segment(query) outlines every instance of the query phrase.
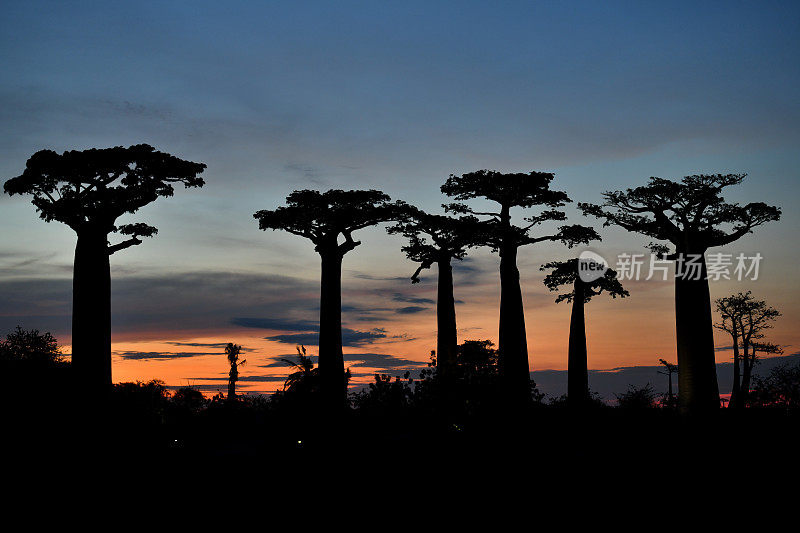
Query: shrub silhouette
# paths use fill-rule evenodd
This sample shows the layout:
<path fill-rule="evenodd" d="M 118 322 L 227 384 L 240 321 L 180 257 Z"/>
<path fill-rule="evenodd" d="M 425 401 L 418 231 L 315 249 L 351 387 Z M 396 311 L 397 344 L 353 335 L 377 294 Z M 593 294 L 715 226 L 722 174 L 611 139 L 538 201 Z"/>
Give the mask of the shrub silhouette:
<path fill-rule="evenodd" d="M 628 390 L 624 393 L 615 395 L 619 408 L 633 410 L 641 410 L 655 408 L 657 403 L 656 400 L 656 394 L 651 384 L 648 384 L 642 387 L 630 386 Z"/>
<path fill-rule="evenodd" d="M 792 409 L 800 409 L 800 364 L 790 365 L 784 364 L 773 368 L 766 377 L 754 377 L 752 389 L 748 397 L 747 405 L 752 407 Z"/>

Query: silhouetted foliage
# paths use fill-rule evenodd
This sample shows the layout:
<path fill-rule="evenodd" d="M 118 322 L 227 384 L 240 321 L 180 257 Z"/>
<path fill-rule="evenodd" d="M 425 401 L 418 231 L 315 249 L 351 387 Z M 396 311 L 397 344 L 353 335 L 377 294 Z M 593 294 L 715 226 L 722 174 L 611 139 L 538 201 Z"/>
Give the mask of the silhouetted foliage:
<path fill-rule="evenodd" d="M 186 187 L 201 187 L 205 182 L 198 176 L 205 168 L 204 164 L 189 162 L 156 150 L 142 143 L 128 148 L 120 147 L 58 153 L 50 150 L 41 150 L 29 158 L 21 175 L 5 182 L 4 189 L 8 195 L 28 194 L 33 196 L 32 202 L 43 221 L 60 221 L 75 231 L 78 237 L 74 259 L 73 302 L 72 361 L 77 376 L 92 390 L 104 388 L 111 384 L 110 313 L 110 275 L 109 256 L 119 251 L 141 243 L 141 238 L 156 235 L 157 228 L 141 223 L 117 224 L 117 219 L 123 215 L 132 214 L 159 198 L 174 195 L 174 184 L 181 183 Z M 112 245 L 108 241 L 108 235 L 117 233 L 128 238 Z"/>
<path fill-rule="evenodd" d="M 411 277 L 412 283 L 419 283 L 419 273 L 435 264 L 438 268 L 438 284 L 436 310 L 437 314 L 437 361 L 440 375 L 444 379 L 452 375 L 455 364 L 456 351 L 458 343 L 452 268 L 452 259 L 462 260 L 468 248 L 479 243 L 478 233 L 479 229 L 478 219 L 470 216 L 456 218 L 442 215 L 429 214 L 415 207 L 407 206 L 402 220 L 386 230 L 391 234 L 401 234 L 409 240 L 409 244 L 402 247 L 408 258 L 420 265 Z"/>
<path fill-rule="evenodd" d="M 545 223 L 566 220 L 566 214 L 560 208 L 571 201 L 565 192 L 549 189 L 554 174 L 541 172 L 519 173 L 502 173 L 485 169 L 460 176 L 451 175 L 441 189 L 443 193 L 457 200 L 486 199 L 499 204 L 499 211 L 477 211 L 462 203 L 445 204 L 445 209 L 450 212 L 485 217 L 481 225 L 481 244 L 489 247 L 500 254 L 501 300 L 499 336 L 500 374 L 506 383 L 504 391 L 515 406 L 530 402 L 530 378 L 523 304 L 516 259 L 519 246 L 544 242 L 560 241 L 570 247 L 600 238 L 592 228 L 577 225 L 561 226 L 552 232 L 535 235 L 530 234 L 533 228 Z M 542 207 L 540 212 L 524 219 L 527 224 L 519 226 L 512 223 L 511 208 Z"/>
<path fill-rule="evenodd" d="M 572 309 L 569 336 L 568 359 L 568 398 L 571 405 L 578 408 L 588 406 L 591 401 L 588 382 L 588 357 L 586 337 L 584 304 L 604 292 L 613 298 L 630 296 L 628 291 L 623 288 L 617 277 L 617 273 L 611 269 L 607 269 L 602 277 L 590 282 L 584 282 L 578 273 L 579 263 L 578 259 L 550 262 L 539 268 L 543 271 L 550 271 L 542 282 L 552 291 L 557 291 L 563 286 L 570 286 L 572 290 L 558 295 L 556 302 L 566 301 L 572 303 Z"/>
<path fill-rule="evenodd" d="M 762 407 L 792 409 L 800 409 L 800 363 L 793 366 L 783 364 L 772 369 L 766 377 L 754 376 L 753 385 L 747 400 L 747 405 L 753 407 Z"/>
<path fill-rule="evenodd" d="M 414 380 L 410 376 L 410 372 L 405 372 L 401 379 L 400 375 L 392 379 L 390 375 L 380 374 L 375 374 L 373 383 L 369 384 L 367 388 L 352 395 L 351 401 L 357 409 L 369 412 L 379 412 L 383 414 L 396 414 L 412 407 L 415 399 Z"/>
<path fill-rule="evenodd" d="M 311 240 L 321 257 L 321 277 L 319 355 L 320 388 L 327 407 L 345 406 L 347 392 L 342 351 L 341 324 L 341 273 L 342 257 L 362 243 L 353 239 L 352 233 L 360 229 L 401 218 L 405 208 L 402 202 L 392 203 L 388 195 L 376 190 L 331 190 L 324 192 L 309 190 L 299 190 L 287 196 L 286 205 L 273 210 L 261 210 L 254 214 L 260 229 L 282 230 Z M 340 235 L 345 240 L 339 243 Z"/>
<path fill-rule="evenodd" d="M 228 384 L 227 401 L 234 401 L 236 398 L 236 392 L 235 388 L 239 373 L 238 368 L 246 363 L 246 360 L 239 361 L 239 357 L 242 349 L 242 345 L 237 345 L 233 343 L 228 343 L 225 348 L 225 353 L 230 366 Z"/>
<path fill-rule="evenodd" d="M 311 357 L 307 355 L 306 347 L 301 345 L 296 347 L 298 354 L 298 363 L 287 359 L 281 360 L 297 370 L 289 374 L 289 375 L 284 383 L 283 390 L 298 394 L 307 395 L 319 392 L 319 369 L 314 367 Z"/>
<path fill-rule="evenodd" d="M 208 402 L 201 392 L 191 387 L 181 387 L 171 396 L 171 400 L 177 407 L 188 410 L 193 412 L 197 412 L 207 405 Z"/>
<path fill-rule="evenodd" d="M 624 393 L 615 395 L 619 407 L 623 409 L 639 410 L 655 408 L 657 404 L 657 396 L 651 384 L 648 384 L 642 387 L 629 386 L 629 389 Z"/>
<path fill-rule="evenodd" d="M 64 363 L 64 357 L 58 345 L 57 341 L 49 332 L 41 333 L 37 330 L 24 330 L 18 325 L 15 330 L 7 334 L 5 339 L 0 342 L 0 361 L 7 362 L 17 362 L 40 366 L 50 366 Z"/>
<path fill-rule="evenodd" d="M 319 404 L 319 397 L 322 392 L 319 368 L 315 368 L 311 357 L 307 353 L 305 346 L 297 345 L 297 361 L 293 361 L 287 358 L 280 359 L 295 370 L 287 376 L 282 390 L 276 392 L 273 396 L 273 403 L 290 406 L 294 409 L 307 410 L 317 408 Z M 349 367 L 344 373 L 344 381 L 346 388 L 351 378 L 351 373 Z"/>
<path fill-rule="evenodd" d="M 664 371 L 658 371 L 660 374 L 668 376 L 668 391 L 665 395 L 662 401 L 662 406 L 671 409 L 677 408 L 677 399 L 673 392 L 673 388 L 672 375 L 678 372 L 678 366 L 674 364 L 670 363 L 663 359 L 659 359 L 659 363 L 664 366 Z"/>
<path fill-rule="evenodd" d="M 33 388 L 41 391 L 40 398 L 34 403 L 45 403 L 68 393 L 72 384 L 71 364 L 65 360 L 57 341 L 49 332 L 41 333 L 37 330 L 24 330 L 18 325 L 15 330 L 8 333 L 0 343 L 0 374 L 3 378 L 3 385 L 0 395 L 10 398 L 19 398 L 30 393 Z"/>
<path fill-rule="evenodd" d="M 694 279 L 690 276 L 676 277 L 675 288 L 677 345 L 679 369 L 679 401 L 682 409 L 686 411 L 715 409 L 719 407 L 719 394 L 716 375 L 710 299 L 704 253 L 710 248 L 732 243 L 762 224 L 779 219 L 781 212 L 779 208 L 759 202 L 742 205 L 725 202 L 722 192 L 725 187 L 741 184 L 744 174 L 686 176 L 679 182 L 653 177 L 647 185 L 631 189 L 603 193 L 604 205 L 578 204 L 584 212 L 604 219 L 606 225 L 617 225 L 629 231 L 643 234 L 663 243 L 650 243 L 651 251 L 666 254 L 669 250 L 663 240 L 673 245 L 675 253 L 669 257 L 678 259 L 696 255 L 700 258 L 700 279 Z"/>
<path fill-rule="evenodd" d="M 754 367 L 758 360 L 759 340 L 764 338 L 764 330 L 771 328 L 773 321 L 782 314 L 763 300 L 756 300 L 752 295 L 751 290 L 715 300 L 715 306 L 721 320 L 713 326 L 731 335 L 733 352 L 733 379 L 731 399 L 729 406 L 733 408 L 743 408 L 747 400 Z M 776 354 L 781 352 L 777 346 L 767 343 L 764 346 L 764 353 Z"/>

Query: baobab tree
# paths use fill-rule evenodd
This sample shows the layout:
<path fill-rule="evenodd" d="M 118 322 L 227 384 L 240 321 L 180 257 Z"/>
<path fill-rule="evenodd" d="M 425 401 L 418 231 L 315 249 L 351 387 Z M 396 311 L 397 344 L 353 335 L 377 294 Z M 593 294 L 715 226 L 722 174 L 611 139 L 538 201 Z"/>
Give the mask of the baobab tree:
<path fill-rule="evenodd" d="M 749 391 L 753 368 L 757 359 L 757 341 L 764 338 L 764 330 L 772 327 L 772 323 L 781 313 L 762 300 L 758 300 L 753 297 L 751 290 L 715 300 L 715 307 L 721 320 L 713 326 L 730 334 L 732 340 L 733 360 L 733 382 L 729 407 L 738 409 L 744 406 Z M 766 353 L 774 353 L 771 343 L 765 343 Z"/>
<path fill-rule="evenodd" d="M 236 383 L 238 380 L 239 373 L 238 368 L 246 363 L 246 360 L 238 361 L 242 350 L 242 346 L 232 343 L 228 343 L 225 348 L 225 353 L 230 366 L 228 384 L 227 401 L 234 401 L 236 398 Z"/>
<path fill-rule="evenodd" d="M 9 195 L 28 194 L 33 196 L 32 202 L 43 220 L 63 222 L 77 233 L 77 244 L 75 249 L 73 279 L 72 362 L 77 379 L 85 387 L 94 391 L 111 385 L 111 308 L 110 255 L 141 243 L 141 238 L 154 236 L 158 231 L 155 227 L 142 223 L 117 224 L 118 217 L 135 212 L 159 198 L 173 196 L 175 184 L 181 183 L 186 187 L 201 187 L 205 182 L 198 175 L 207 167 L 203 164 L 186 161 L 159 151 L 146 144 L 140 145 L 58 153 L 44 149 L 31 156 L 23 173 L 5 182 L 4 189 Z M 115 244 L 109 243 L 108 236 L 114 232 L 127 238 Z"/>
<path fill-rule="evenodd" d="M 582 408 L 588 406 L 591 400 L 588 383 L 588 364 L 585 322 L 585 304 L 595 296 L 605 293 L 613 298 L 629 296 L 629 292 L 625 290 L 617 278 L 617 273 L 611 269 L 607 269 L 602 276 L 592 281 L 584 281 L 578 273 L 578 258 L 565 261 L 548 262 L 542 266 L 541 270 L 549 272 L 542 282 L 553 292 L 564 286 L 571 286 L 573 290 L 557 295 L 556 304 L 564 301 L 572 303 L 569 337 L 568 356 L 568 404 L 573 407 Z"/>
<path fill-rule="evenodd" d="M 464 258 L 469 247 L 479 243 L 478 230 L 478 218 L 470 216 L 456 218 L 443 215 L 430 214 L 409 205 L 401 222 L 386 229 L 391 234 L 401 234 L 409 240 L 408 244 L 402 247 L 408 258 L 420 265 L 411 277 L 412 283 L 418 283 L 420 272 L 436 264 L 438 269 L 438 281 L 436 306 L 437 318 L 437 343 L 436 358 L 438 374 L 446 382 L 454 375 L 456 364 L 456 353 L 458 345 L 452 266 L 452 260 L 460 260 Z"/>
<path fill-rule="evenodd" d="M 452 174 L 441 188 L 443 193 L 457 200 L 486 199 L 499 204 L 499 211 L 477 211 L 462 203 L 454 203 L 443 206 L 449 212 L 483 217 L 481 225 L 481 244 L 500 254 L 500 270 L 501 294 L 499 332 L 499 369 L 505 392 L 514 405 L 530 402 L 531 388 L 524 311 L 517 260 L 518 247 L 543 242 L 561 241 L 569 247 L 600 238 L 592 228 L 578 225 L 562 226 L 539 235 L 531 235 L 531 229 L 542 224 L 566 220 L 566 215 L 559 208 L 571 201 L 565 192 L 550 189 L 550 184 L 554 177 L 552 173 L 537 172 L 523 173 L 502 173 L 486 169 L 458 176 Z M 524 219 L 527 224 L 519 226 L 512 223 L 511 208 L 525 208 L 542 207 L 541 211 Z"/>
<path fill-rule="evenodd" d="M 663 240 L 672 245 L 674 253 L 666 256 L 685 264 L 687 258 L 700 266 L 695 275 L 675 276 L 675 302 L 677 345 L 679 372 L 679 404 L 683 412 L 702 411 L 719 408 L 719 393 L 716 372 L 710 297 L 705 257 L 705 253 L 708 249 L 729 244 L 751 232 L 758 226 L 780 218 L 781 209 L 757 201 L 744 205 L 725 202 L 722 192 L 725 187 L 741 184 L 745 174 L 712 175 L 693 175 L 682 178 L 680 182 L 654 177 L 646 185 L 624 191 L 603 192 L 604 204 L 578 204 L 584 212 L 606 220 L 604 225 L 615 225 L 662 242 L 651 242 L 650 247 L 655 252 L 665 254 L 670 250 Z"/>
<path fill-rule="evenodd" d="M 343 256 L 362 243 L 353 239 L 352 234 L 357 230 L 398 219 L 405 204 L 398 202 L 392 203 L 388 195 L 376 190 L 331 190 L 324 192 L 312 190 L 293 191 L 286 199 L 286 205 L 273 210 L 261 210 L 254 214 L 260 229 L 283 230 L 310 240 L 321 258 L 321 280 L 319 336 L 319 361 L 320 385 L 322 401 L 328 406 L 346 406 L 346 384 L 342 348 L 341 317 L 341 270 Z"/>

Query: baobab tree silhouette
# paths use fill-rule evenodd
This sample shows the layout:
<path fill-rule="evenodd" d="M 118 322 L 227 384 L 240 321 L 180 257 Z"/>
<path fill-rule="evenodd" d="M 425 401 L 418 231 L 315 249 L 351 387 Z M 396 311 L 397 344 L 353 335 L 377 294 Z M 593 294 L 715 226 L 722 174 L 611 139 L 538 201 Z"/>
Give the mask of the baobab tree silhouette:
<path fill-rule="evenodd" d="M 324 405 L 329 407 L 346 405 L 346 384 L 342 348 L 341 319 L 341 269 L 343 256 L 361 244 L 351 236 L 354 231 L 384 222 L 396 220 L 401 216 L 405 204 L 401 202 L 392 203 L 388 195 L 376 190 L 330 190 L 323 192 L 312 190 L 293 191 L 286 197 L 286 205 L 273 210 L 261 210 L 254 214 L 260 229 L 282 230 L 311 240 L 321 258 L 321 276 L 319 342 L 319 364 L 321 398 Z M 344 240 L 339 243 L 340 235 Z"/>
<path fill-rule="evenodd" d="M 72 364 L 78 381 L 88 390 L 95 391 L 111 385 L 111 311 L 110 256 L 119 251 L 141 243 L 141 237 L 151 237 L 157 233 L 157 228 L 141 223 L 115 225 L 120 216 L 133 213 L 161 197 L 174 195 L 174 184 L 181 183 L 186 187 L 202 187 L 205 181 L 198 176 L 207 165 L 183 160 L 144 144 L 134 146 L 58 153 L 50 150 L 39 151 L 29 158 L 24 173 L 5 182 L 4 189 L 9 195 L 28 194 L 33 196 L 32 202 L 42 219 L 48 222 L 55 220 L 67 225 L 77 233 L 73 277 Z M 117 233 L 129 238 L 112 245 L 107 241 L 110 233 Z"/>
<path fill-rule="evenodd" d="M 745 174 L 687 175 L 680 182 L 654 177 L 646 185 L 624 191 L 603 192 L 605 202 L 601 205 L 583 203 L 579 205 L 583 212 L 604 219 L 606 225 L 617 225 L 629 231 L 643 234 L 654 239 L 671 243 L 674 249 L 673 259 L 692 257 L 699 259 L 700 271 L 698 276 L 675 276 L 675 302 L 679 384 L 679 404 L 683 412 L 705 411 L 719 408 L 719 393 L 716 373 L 710 295 L 704 254 L 710 248 L 732 243 L 766 222 L 779 220 L 781 209 L 761 202 L 749 203 L 743 206 L 736 203 L 726 203 L 722 195 L 723 188 L 742 183 Z M 662 243 L 650 243 L 651 251 L 665 254 L 670 250 Z"/>
<path fill-rule="evenodd" d="M 557 291 L 563 286 L 571 286 L 573 290 L 558 295 L 555 301 L 559 303 L 565 301 L 572 303 L 568 352 L 568 405 L 572 407 L 583 408 L 589 405 L 591 400 L 588 383 L 588 363 L 585 324 L 585 303 L 604 292 L 613 298 L 629 296 L 629 292 L 625 290 L 617 278 L 617 272 L 608 268 L 602 277 L 590 282 L 582 281 L 578 271 L 578 258 L 565 261 L 557 261 L 544 264 L 540 270 L 549 272 L 542 282 L 552 291 Z"/>
<path fill-rule="evenodd" d="M 411 277 L 412 283 L 419 283 L 419 273 L 436 263 L 438 270 L 438 279 L 436 308 L 437 314 L 437 343 L 436 358 L 438 375 L 445 384 L 454 376 L 458 343 L 452 267 L 452 259 L 461 260 L 466 255 L 467 249 L 480 243 L 479 231 L 480 227 L 477 217 L 467 216 L 455 218 L 443 215 L 429 214 L 415 207 L 408 206 L 402 220 L 386 230 L 391 234 L 403 234 L 410 242 L 401 248 L 408 258 L 420 265 Z"/>
<path fill-rule="evenodd" d="M 779 311 L 769 305 L 763 300 L 758 300 L 753 297 L 751 290 L 715 300 L 715 307 L 721 320 L 713 326 L 730 334 L 732 339 L 733 359 L 733 382 L 729 407 L 736 409 L 744 407 L 746 398 L 749 391 L 753 368 L 757 359 L 755 346 L 758 340 L 764 338 L 764 330 L 772 327 L 772 322 L 781 315 Z M 765 343 L 766 353 L 776 353 L 769 343 Z"/>
<path fill-rule="evenodd" d="M 501 208 L 496 212 L 476 211 L 462 203 L 445 204 L 445 209 L 450 212 L 490 218 L 482 220 L 482 244 L 499 253 L 501 258 L 500 268 L 501 294 L 499 333 L 499 370 L 509 402 L 513 405 L 521 405 L 529 402 L 531 397 L 530 374 L 523 303 L 520 285 L 519 272 L 516 261 L 519 246 L 549 241 L 560 241 L 570 247 L 600 238 L 592 228 L 578 225 L 562 226 L 552 233 L 534 236 L 530 234 L 530 229 L 547 222 L 567 220 L 565 213 L 558 209 L 571 201 L 565 192 L 550 189 L 550 184 L 554 177 L 552 173 L 535 172 L 525 173 L 503 173 L 487 170 L 481 170 L 459 176 L 451 175 L 441 188 L 442 192 L 457 200 L 484 198 L 499 204 Z M 537 214 L 523 219 L 528 223 L 522 227 L 512 224 L 511 209 L 515 207 L 530 208 L 542 205 L 543 209 Z"/>

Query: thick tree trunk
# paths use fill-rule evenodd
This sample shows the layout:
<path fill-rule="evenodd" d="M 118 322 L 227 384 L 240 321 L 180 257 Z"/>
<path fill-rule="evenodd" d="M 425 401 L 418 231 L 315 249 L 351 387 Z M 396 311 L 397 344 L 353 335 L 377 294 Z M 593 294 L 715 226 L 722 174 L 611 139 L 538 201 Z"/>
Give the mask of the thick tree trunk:
<path fill-rule="evenodd" d="M 109 256 L 107 248 L 107 234 L 89 229 L 78 232 L 78 238 L 75 253 L 73 279 L 72 354 L 72 363 L 77 381 L 84 393 L 92 395 L 107 390 L 112 383 L 111 366 L 111 293 Z"/>
<path fill-rule="evenodd" d="M 452 267 L 450 261 L 450 257 L 440 259 L 438 263 L 437 323 L 437 369 L 440 377 L 446 382 L 450 382 L 454 375 L 456 366 L 457 334 L 456 316 L 454 299 Z"/>
<path fill-rule="evenodd" d="M 320 377 L 321 400 L 326 408 L 334 409 L 345 406 L 347 393 L 345 379 L 342 346 L 341 313 L 341 270 L 342 258 L 337 250 L 321 252 L 321 277 L 319 343 L 319 361 L 318 365 Z"/>
<path fill-rule="evenodd" d="M 523 303 L 520 284 L 519 272 L 516 264 L 517 248 L 515 243 L 502 246 L 500 270 L 501 292 L 499 334 L 499 372 L 509 401 L 514 405 L 523 405 L 529 402 L 531 397 L 530 384 L 530 371 L 529 367 Z"/>
<path fill-rule="evenodd" d="M 587 349 L 585 327 L 585 294 L 583 282 L 578 278 L 574 284 L 574 297 L 572 305 L 569 339 L 568 358 L 568 404 L 573 407 L 585 407 L 589 402 Z"/>
<path fill-rule="evenodd" d="M 716 371 L 710 296 L 704 257 L 699 280 L 676 277 L 675 290 L 676 325 L 679 384 L 678 398 L 681 411 L 685 413 L 693 413 L 710 411 L 719 408 L 719 392 Z"/>

